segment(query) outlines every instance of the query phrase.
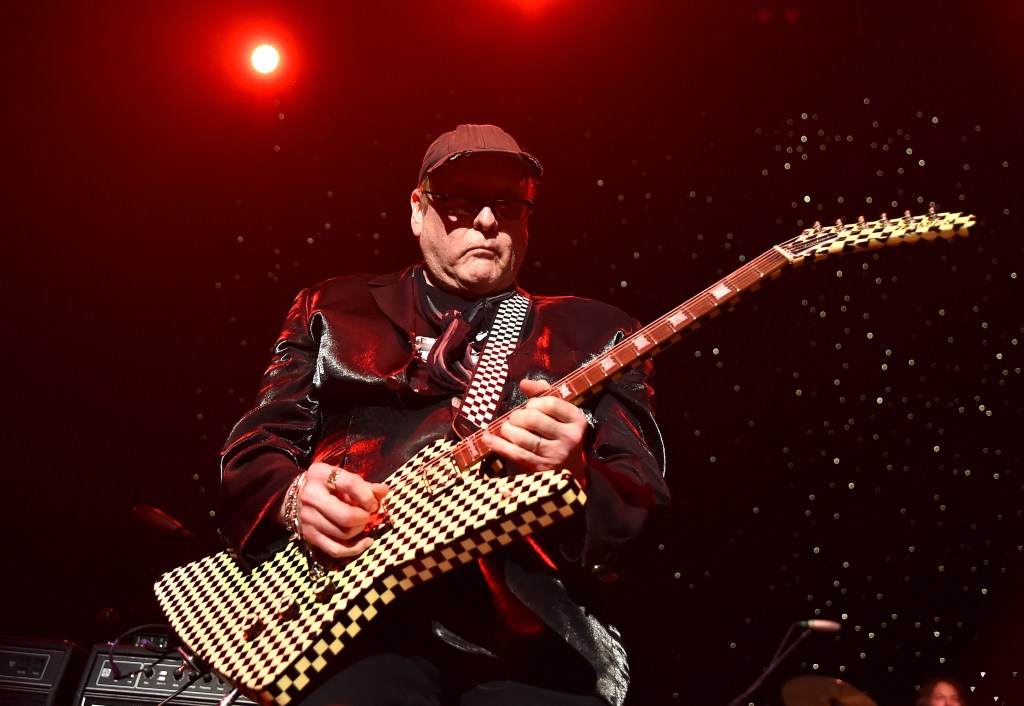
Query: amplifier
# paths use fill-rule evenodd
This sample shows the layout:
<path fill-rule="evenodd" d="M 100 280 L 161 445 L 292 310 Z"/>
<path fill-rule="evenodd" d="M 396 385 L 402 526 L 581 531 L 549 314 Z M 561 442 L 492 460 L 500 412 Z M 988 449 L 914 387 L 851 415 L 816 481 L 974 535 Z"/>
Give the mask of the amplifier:
<path fill-rule="evenodd" d="M 195 673 L 187 666 L 183 666 L 183 659 L 178 653 L 162 654 L 142 647 L 120 646 L 114 648 L 113 655 L 116 670 L 110 665 L 110 646 L 98 645 L 93 650 L 87 662 L 74 706 L 153 706 L 163 702 L 181 689 L 180 694 L 166 703 L 185 706 L 216 704 L 233 690 L 213 674 L 208 673 L 188 683 Z M 254 704 L 252 700 L 240 695 L 234 703 L 241 704 Z"/>
<path fill-rule="evenodd" d="M 85 651 L 70 643 L 18 637 L 0 637 L 0 704 L 7 706 L 65 706 L 73 694 L 73 683 L 77 681 Z"/>

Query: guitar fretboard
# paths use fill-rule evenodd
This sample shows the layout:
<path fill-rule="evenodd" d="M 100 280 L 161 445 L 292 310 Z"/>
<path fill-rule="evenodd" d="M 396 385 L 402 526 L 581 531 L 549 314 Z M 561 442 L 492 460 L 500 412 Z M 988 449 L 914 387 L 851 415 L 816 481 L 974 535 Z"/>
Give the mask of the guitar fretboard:
<path fill-rule="evenodd" d="M 794 238 L 770 249 L 625 339 L 607 352 L 558 381 L 542 395 L 555 396 L 578 405 L 605 385 L 677 341 L 686 333 L 696 330 L 704 320 L 714 316 L 746 292 L 754 291 L 767 281 L 778 277 L 786 266 L 843 252 L 865 250 L 922 239 L 948 238 L 967 235 L 975 219 L 958 213 L 935 213 L 933 208 L 927 215 L 914 217 L 907 214 L 902 218 L 891 220 L 886 217 L 870 223 L 862 219 L 852 226 L 837 222 L 835 226 L 824 228 L 817 223 Z M 482 430 L 466 436 L 451 452 L 457 467 L 463 471 L 480 462 L 491 451 L 482 440 Z M 509 417 L 507 413 L 490 422 L 492 426 L 499 427 Z"/>

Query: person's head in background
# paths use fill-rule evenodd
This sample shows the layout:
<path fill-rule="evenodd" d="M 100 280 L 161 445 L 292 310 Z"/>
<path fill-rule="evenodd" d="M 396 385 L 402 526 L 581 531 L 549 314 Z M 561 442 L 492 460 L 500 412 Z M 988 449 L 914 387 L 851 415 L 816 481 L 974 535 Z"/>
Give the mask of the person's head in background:
<path fill-rule="evenodd" d="M 926 681 L 921 687 L 917 701 L 915 706 L 966 706 L 966 693 L 958 681 L 947 677 L 938 677 Z"/>

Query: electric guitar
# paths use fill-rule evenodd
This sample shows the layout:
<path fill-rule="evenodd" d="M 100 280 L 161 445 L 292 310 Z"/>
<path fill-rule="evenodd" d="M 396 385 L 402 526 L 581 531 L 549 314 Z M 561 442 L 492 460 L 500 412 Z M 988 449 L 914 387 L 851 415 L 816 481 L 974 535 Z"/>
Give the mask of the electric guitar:
<path fill-rule="evenodd" d="M 555 470 L 511 477 L 495 476 L 484 471 L 482 463 L 491 451 L 482 441 L 482 432 L 475 432 L 458 441 L 439 440 L 421 450 L 389 477 L 388 516 L 373 546 L 338 567 L 321 568 L 300 539 L 292 538 L 269 559 L 254 568 L 246 567 L 230 550 L 165 573 L 154 587 L 159 602 L 182 642 L 224 679 L 258 702 L 286 706 L 304 693 L 380 611 L 408 589 L 578 512 L 587 498 L 570 473 Z M 786 267 L 840 253 L 916 241 L 967 235 L 976 221 L 972 215 L 933 212 L 924 215 L 846 224 L 816 225 L 754 259 L 551 386 L 545 393 L 578 404 L 736 301 L 743 294 L 780 275 Z"/>

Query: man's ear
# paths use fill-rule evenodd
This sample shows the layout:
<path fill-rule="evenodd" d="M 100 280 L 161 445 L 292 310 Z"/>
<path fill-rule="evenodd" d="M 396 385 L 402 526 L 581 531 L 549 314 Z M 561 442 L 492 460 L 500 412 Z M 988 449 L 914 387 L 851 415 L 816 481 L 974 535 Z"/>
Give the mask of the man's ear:
<path fill-rule="evenodd" d="M 411 214 L 411 228 L 413 235 L 418 238 L 421 234 L 423 229 L 423 222 L 425 211 L 423 201 L 423 195 L 418 187 L 412 193 L 410 198 Z"/>

